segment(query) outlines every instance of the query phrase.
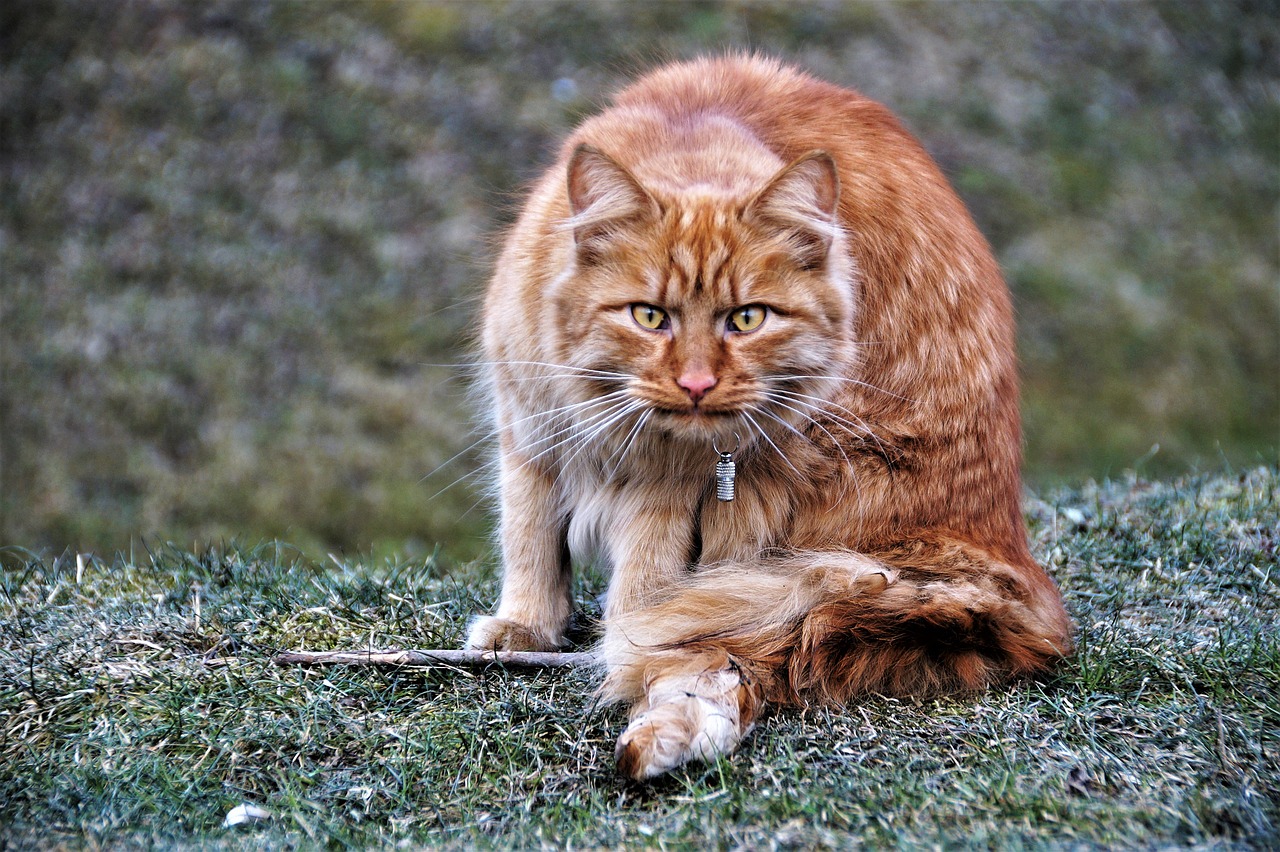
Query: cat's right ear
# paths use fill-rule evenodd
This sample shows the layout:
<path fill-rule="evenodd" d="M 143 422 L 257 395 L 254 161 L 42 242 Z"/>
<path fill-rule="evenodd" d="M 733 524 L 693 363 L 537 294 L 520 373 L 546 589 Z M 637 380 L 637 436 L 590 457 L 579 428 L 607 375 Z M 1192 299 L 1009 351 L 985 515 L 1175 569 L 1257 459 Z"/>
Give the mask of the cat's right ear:
<path fill-rule="evenodd" d="M 568 164 L 567 185 L 571 217 L 563 224 L 572 230 L 580 261 L 591 262 L 607 250 L 610 241 L 621 229 L 635 224 L 647 218 L 657 218 L 661 212 L 660 206 L 627 169 L 596 148 L 583 144 L 576 148 Z"/>

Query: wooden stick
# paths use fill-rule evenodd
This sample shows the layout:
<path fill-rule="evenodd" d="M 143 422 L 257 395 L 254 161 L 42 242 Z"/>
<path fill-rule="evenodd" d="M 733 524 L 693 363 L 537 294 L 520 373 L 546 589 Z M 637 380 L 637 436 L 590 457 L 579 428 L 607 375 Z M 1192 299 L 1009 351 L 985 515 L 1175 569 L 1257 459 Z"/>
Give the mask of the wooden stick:
<path fill-rule="evenodd" d="M 351 651 L 289 651 L 278 653 L 274 660 L 277 665 L 322 665 L 326 664 L 416 666 L 477 666 L 498 665 L 514 667 L 583 667 L 592 665 L 598 661 L 594 654 L 583 652 L 492 651 L 476 650 L 430 649 L 424 650 Z"/>

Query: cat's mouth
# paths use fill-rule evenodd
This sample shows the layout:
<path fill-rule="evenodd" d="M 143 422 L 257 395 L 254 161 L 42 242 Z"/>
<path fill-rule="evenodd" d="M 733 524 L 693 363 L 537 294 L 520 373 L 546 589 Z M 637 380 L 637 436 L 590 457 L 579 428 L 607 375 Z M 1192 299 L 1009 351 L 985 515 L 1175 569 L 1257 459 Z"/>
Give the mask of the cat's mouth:
<path fill-rule="evenodd" d="M 659 414 L 675 418 L 695 421 L 740 416 L 740 410 L 738 406 L 731 406 L 720 404 L 693 403 L 685 405 L 677 406 L 666 403 L 651 403 L 652 408 Z"/>
<path fill-rule="evenodd" d="M 715 420 L 732 417 L 736 417 L 738 413 L 735 411 L 731 411 L 697 408 L 693 408 L 681 411 L 669 412 L 670 416 L 692 422 L 701 422 L 705 420 Z"/>
<path fill-rule="evenodd" d="M 714 392 L 706 398 L 696 400 L 655 393 L 635 393 L 636 398 L 645 403 L 650 423 L 671 435 L 698 440 L 717 439 L 731 443 L 735 431 L 744 434 L 760 429 L 751 425 L 762 401 L 734 387 L 730 392 Z"/>
<path fill-rule="evenodd" d="M 698 407 L 679 409 L 656 407 L 654 410 L 657 422 L 666 431 L 677 436 L 703 441 L 732 441 L 734 433 L 740 431 L 744 428 L 742 417 L 739 411 L 720 408 L 706 408 Z"/>

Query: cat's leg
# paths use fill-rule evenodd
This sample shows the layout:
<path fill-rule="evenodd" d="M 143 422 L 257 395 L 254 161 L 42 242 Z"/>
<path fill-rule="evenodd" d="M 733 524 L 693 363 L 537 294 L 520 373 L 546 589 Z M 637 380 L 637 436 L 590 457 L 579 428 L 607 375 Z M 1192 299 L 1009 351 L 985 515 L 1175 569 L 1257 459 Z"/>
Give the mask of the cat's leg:
<path fill-rule="evenodd" d="M 693 531 L 688 512 L 672 501 L 639 499 L 614 510 L 614 527 L 609 538 L 609 559 L 611 571 L 604 612 L 606 626 L 623 614 L 648 607 L 669 596 L 687 575 L 693 540 Z"/>
<path fill-rule="evenodd" d="M 677 594 L 659 605 L 619 618 L 607 635 L 603 651 L 609 671 L 603 690 L 608 697 L 633 703 L 633 721 L 619 741 L 619 767 L 634 778 L 650 777 L 686 761 L 729 750 L 747 733 L 764 703 L 840 702 L 866 692 L 921 695 L 980 689 L 1002 678 L 1044 669 L 1070 649 L 1070 626 L 1053 583 L 1035 565 L 1012 566 L 964 543 L 924 538 L 872 557 L 842 552 L 793 554 L 766 565 L 722 567 L 701 571 Z"/>
<path fill-rule="evenodd" d="M 609 672 L 601 691 L 606 697 L 631 704 L 630 721 L 617 743 L 616 758 L 620 772 L 637 779 L 650 778 L 693 760 L 710 760 L 733 751 L 754 726 L 767 705 L 792 701 L 785 669 L 795 639 L 792 625 L 827 596 L 847 597 L 881 590 L 895 579 L 886 566 L 854 554 L 842 554 L 842 564 L 818 578 L 800 576 L 790 563 L 704 568 L 663 604 L 622 616 L 607 625 L 602 651 Z"/>
<path fill-rule="evenodd" d="M 571 569 L 565 545 L 565 522 L 553 493 L 552 474 L 509 453 L 504 456 L 501 480 L 501 506 L 500 539 L 504 565 L 501 596 L 495 615 L 478 617 L 472 624 L 466 642 L 466 647 L 486 650 L 553 650 L 561 646 L 572 610 Z"/>
<path fill-rule="evenodd" d="M 711 650 L 701 653 L 678 653 L 669 655 L 663 664 L 652 666 L 653 678 L 645 683 L 643 697 L 631 707 L 629 724 L 617 742 L 615 757 L 620 772 L 637 780 L 653 777 L 692 760 L 714 761 L 719 755 L 731 753 L 752 728 L 764 706 L 764 686 L 753 673 L 722 651 Z"/>

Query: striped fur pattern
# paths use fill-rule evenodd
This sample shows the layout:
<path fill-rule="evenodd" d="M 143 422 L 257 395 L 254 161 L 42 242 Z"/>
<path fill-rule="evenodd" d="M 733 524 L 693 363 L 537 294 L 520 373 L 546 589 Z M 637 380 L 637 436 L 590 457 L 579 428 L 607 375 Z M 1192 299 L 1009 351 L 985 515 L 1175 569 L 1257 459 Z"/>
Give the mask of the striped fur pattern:
<path fill-rule="evenodd" d="M 506 239 L 483 306 L 482 348 L 499 441 L 500 538 L 505 572 L 497 612 L 472 623 L 469 647 L 547 650 L 561 645 L 571 609 L 571 565 L 597 559 L 611 571 L 601 642 L 605 696 L 631 705 L 632 717 L 617 746 L 620 771 L 640 779 L 733 749 L 767 707 L 848 701 L 869 691 L 903 696 L 978 690 L 1001 680 L 1045 670 L 1071 649 L 1070 626 L 1055 585 L 1028 552 L 1020 509 L 1018 397 L 1009 295 L 989 247 L 934 163 L 884 106 L 767 59 L 729 56 L 666 66 L 637 81 L 569 137 Z M 738 466 L 734 501 L 716 500 L 713 465 L 727 448 Z"/>

